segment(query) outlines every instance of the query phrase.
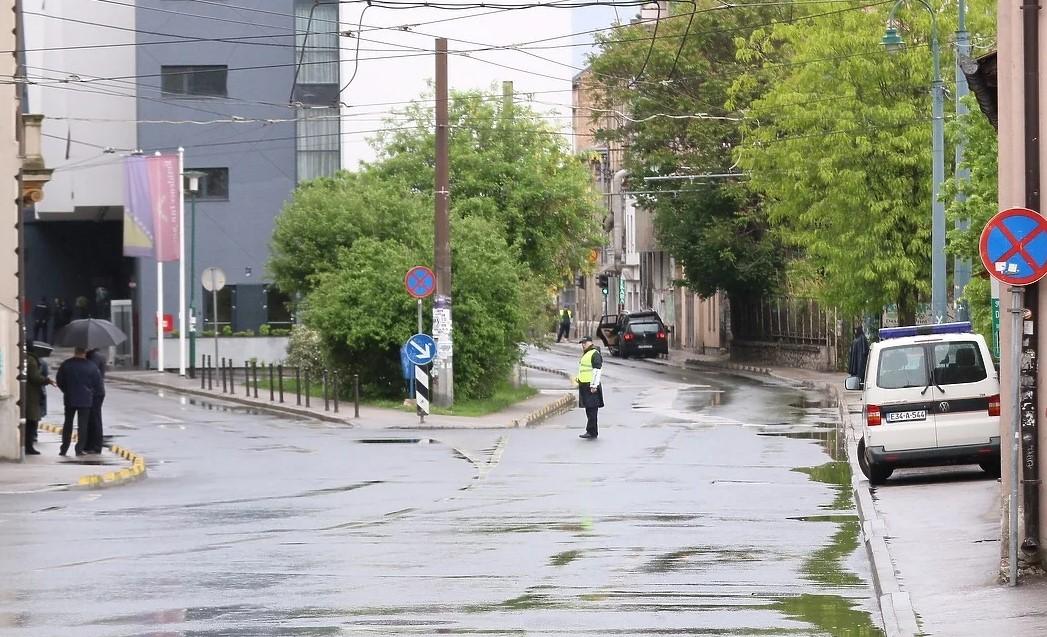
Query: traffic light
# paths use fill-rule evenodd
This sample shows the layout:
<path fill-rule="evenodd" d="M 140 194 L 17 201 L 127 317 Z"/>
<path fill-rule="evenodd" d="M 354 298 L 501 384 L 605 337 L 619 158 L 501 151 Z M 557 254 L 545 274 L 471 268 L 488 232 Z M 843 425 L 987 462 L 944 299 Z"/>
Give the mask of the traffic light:
<path fill-rule="evenodd" d="M 580 289 L 585 289 L 586 285 L 586 275 L 580 275 L 576 277 L 576 287 Z"/>
<path fill-rule="evenodd" d="M 603 295 L 606 296 L 609 294 L 609 279 L 608 275 L 604 274 L 600 274 L 597 278 L 599 286 Z"/>

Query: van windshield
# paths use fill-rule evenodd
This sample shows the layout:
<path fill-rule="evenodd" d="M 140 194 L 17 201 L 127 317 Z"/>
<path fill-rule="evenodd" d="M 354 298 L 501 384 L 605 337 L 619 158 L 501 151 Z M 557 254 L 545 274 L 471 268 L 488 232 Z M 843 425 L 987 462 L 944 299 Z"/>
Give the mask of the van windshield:
<path fill-rule="evenodd" d="M 889 348 L 885 348 L 879 358 L 877 374 L 877 386 L 884 389 L 895 389 L 927 386 L 928 380 L 924 349 L 921 345 L 910 345 Z"/>
<path fill-rule="evenodd" d="M 935 364 L 934 371 L 935 380 L 938 385 L 948 385 L 978 382 L 986 379 L 987 373 L 978 344 L 972 341 L 937 343 L 933 350 Z"/>

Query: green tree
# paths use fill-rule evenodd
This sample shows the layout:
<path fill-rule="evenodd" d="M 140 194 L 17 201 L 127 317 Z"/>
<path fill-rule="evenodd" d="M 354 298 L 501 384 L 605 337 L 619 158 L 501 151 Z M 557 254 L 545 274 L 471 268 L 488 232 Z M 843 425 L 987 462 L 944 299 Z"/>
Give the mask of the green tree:
<path fill-rule="evenodd" d="M 511 248 L 539 282 L 554 287 L 586 265 L 585 258 L 591 248 L 602 244 L 597 218 L 599 208 L 586 164 L 568 152 L 562 135 L 527 104 L 510 103 L 474 92 L 454 92 L 449 108 L 450 133 L 449 140 L 451 206 L 454 213 L 463 217 L 478 216 L 495 222 Z M 434 180 L 434 126 L 431 104 L 415 103 L 396 115 L 397 129 L 381 134 L 375 142 L 380 155 L 375 169 L 416 191 L 431 193 Z"/>
<path fill-rule="evenodd" d="M 751 172 L 753 185 L 765 198 L 770 219 L 799 263 L 795 269 L 805 274 L 826 300 L 853 314 L 879 311 L 885 304 L 897 304 L 901 321 L 913 322 L 919 301 L 929 292 L 931 131 L 929 87 L 931 78 L 929 45 L 930 16 L 918 6 L 901 8 L 899 26 L 908 45 L 906 52 L 891 56 L 880 45 L 889 6 L 855 5 L 815 19 L 780 24 L 751 36 L 740 56 L 756 68 L 735 85 L 737 105 L 746 109 L 744 142 L 737 150 L 738 164 Z M 971 2 L 971 23 L 976 28 L 991 28 L 987 2 Z M 951 47 L 947 46 L 948 21 L 940 13 L 941 69 L 952 69 Z M 769 87 L 753 96 L 753 87 Z"/>
<path fill-rule="evenodd" d="M 642 205 L 653 212 L 658 242 L 684 266 L 688 287 L 705 296 L 723 289 L 733 300 L 752 299 L 777 289 L 784 253 L 770 230 L 761 204 L 745 184 L 731 179 L 644 181 L 646 177 L 670 175 L 723 174 L 732 172 L 734 147 L 741 141 L 739 123 L 742 114 L 729 106 L 731 88 L 747 67 L 737 59 L 738 37 L 747 38 L 754 24 L 777 20 L 791 10 L 783 6 L 741 7 L 719 10 L 704 5 L 692 14 L 690 5 L 679 3 L 673 15 L 659 23 L 656 40 L 650 23 L 616 30 L 602 39 L 599 54 L 592 59 L 592 75 L 598 87 L 599 107 L 593 114 L 594 122 L 605 123 L 598 136 L 612 145 L 624 147 L 630 190 L 648 192 L 638 197 Z"/>
<path fill-rule="evenodd" d="M 974 98 L 970 96 L 968 100 L 969 113 L 947 124 L 946 133 L 951 142 L 964 144 L 964 165 L 970 172 L 968 180 L 949 179 L 942 193 L 948 203 L 947 214 L 949 224 L 948 239 L 948 251 L 952 255 L 968 258 L 972 263 L 972 279 L 964 291 L 973 324 L 987 339 L 991 339 L 991 326 L 990 281 L 980 262 L 979 251 L 979 238 L 986 223 L 998 210 L 998 139 L 996 131 L 980 111 Z M 967 228 L 955 228 L 955 222 L 970 220 Z M 964 196 L 959 202 L 954 198 L 958 192 Z"/>
<path fill-rule="evenodd" d="M 452 143 L 452 296 L 454 304 L 455 394 L 463 398 L 486 398 L 517 362 L 528 325 L 543 318 L 549 287 L 580 266 L 598 234 L 590 175 L 582 163 L 566 153 L 562 139 L 529 108 L 488 103 L 477 93 L 455 94 Z M 360 373 L 369 390 L 384 395 L 398 395 L 402 387 L 398 348 L 415 330 L 415 302 L 403 289 L 403 275 L 413 265 L 431 264 L 433 252 L 433 141 L 430 110 L 418 103 L 402 114 L 414 125 L 375 139 L 378 160 L 358 170 L 302 184 L 277 220 L 272 241 L 271 270 L 280 289 L 305 294 L 302 313 L 305 323 L 319 332 L 329 352 L 329 360 L 347 372 Z"/>

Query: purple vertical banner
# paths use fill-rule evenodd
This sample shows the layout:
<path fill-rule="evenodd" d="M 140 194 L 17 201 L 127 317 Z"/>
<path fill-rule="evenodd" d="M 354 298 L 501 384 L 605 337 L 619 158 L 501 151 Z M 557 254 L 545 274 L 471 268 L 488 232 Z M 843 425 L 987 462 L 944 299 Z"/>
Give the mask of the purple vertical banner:
<path fill-rule="evenodd" d="M 149 172 L 146 157 L 132 156 L 126 158 L 124 167 L 125 179 L 123 254 L 129 257 L 153 257 L 155 253 L 152 201 L 150 194 Z"/>
<path fill-rule="evenodd" d="M 160 155 L 147 158 L 149 162 L 149 176 L 155 234 L 156 259 L 161 262 L 178 260 L 180 252 L 179 230 L 180 214 L 181 180 L 179 170 L 179 159 L 177 155 Z"/>

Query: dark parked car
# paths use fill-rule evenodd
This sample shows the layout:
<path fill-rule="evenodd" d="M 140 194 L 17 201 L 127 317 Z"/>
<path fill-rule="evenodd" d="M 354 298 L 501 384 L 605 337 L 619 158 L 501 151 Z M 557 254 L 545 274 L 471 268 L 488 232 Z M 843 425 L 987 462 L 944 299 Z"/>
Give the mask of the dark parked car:
<path fill-rule="evenodd" d="M 647 311 L 603 316 L 598 329 L 599 338 L 605 344 L 612 355 L 625 358 L 630 356 L 649 357 L 668 354 L 668 330 L 655 311 Z"/>

